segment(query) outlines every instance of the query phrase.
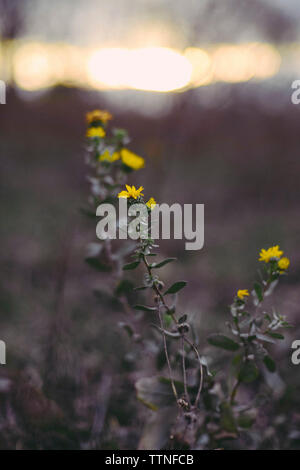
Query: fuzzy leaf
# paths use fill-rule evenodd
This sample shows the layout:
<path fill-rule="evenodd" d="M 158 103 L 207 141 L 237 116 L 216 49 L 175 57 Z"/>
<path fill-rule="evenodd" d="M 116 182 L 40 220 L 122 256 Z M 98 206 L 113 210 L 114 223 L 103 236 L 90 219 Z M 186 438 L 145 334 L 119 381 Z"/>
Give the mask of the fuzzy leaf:
<path fill-rule="evenodd" d="M 172 324 L 172 319 L 171 315 L 170 315 L 166 313 L 165 312 L 163 319 L 164 317 L 164 324 L 167 328 L 171 326 L 170 325 Z"/>
<path fill-rule="evenodd" d="M 272 338 L 277 339 L 284 340 L 284 336 L 282 334 L 274 332 L 267 332 L 267 335 L 271 336 Z"/>
<path fill-rule="evenodd" d="M 249 414 L 242 413 L 238 418 L 238 423 L 239 427 L 246 429 L 247 429 L 251 428 L 255 421 L 255 418 Z"/>
<path fill-rule="evenodd" d="M 226 336 L 225 335 L 217 334 L 213 334 L 215 335 L 211 335 L 208 339 L 208 341 L 211 345 L 230 351 L 235 351 L 239 349 L 239 344 L 234 341 Z"/>
<path fill-rule="evenodd" d="M 221 413 L 221 425 L 223 429 L 229 432 L 236 432 L 236 425 L 234 415 L 231 406 L 227 403 L 223 403 L 220 405 Z"/>
<path fill-rule="evenodd" d="M 112 267 L 106 264 L 100 262 L 98 258 L 88 257 L 89 258 L 85 258 L 85 261 L 93 268 L 99 271 L 106 272 L 108 272 L 112 270 Z"/>
<path fill-rule="evenodd" d="M 135 262 L 130 263 L 123 266 L 123 270 L 132 270 L 136 268 L 140 263 L 139 261 L 135 261 Z"/>
<path fill-rule="evenodd" d="M 258 299 L 261 302 L 263 299 L 263 293 L 261 285 L 259 283 L 255 283 L 254 285 L 254 289 Z"/>
<path fill-rule="evenodd" d="M 238 377 L 240 381 L 246 383 L 250 383 L 257 379 L 259 372 L 254 362 L 252 361 L 248 361 L 243 364 Z"/>
<path fill-rule="evenodd" d="M 170 294 L 174 294 L 176 293 L 186 286 L 187 282 L 185 281 L 177 281 L 179 282 L 175 282 L 164 294 L 165 295 Z"/>
<path fill-rule="evenodd" d="M 148 312 L 155 312 L 156 310 L 156 308 L 154 307 L 150 307 L 143 305 L 136 305 L 135 304 L 134 309 Z"/>
<path fill-rule="evenodd" d="M 187 318 L 187 315 L 185 314 L 179 318 L 178 321 L 180 324 L 186 322 Z"/>
<path fill-rule="evenodd" d="M 270 356 L 266 355 L 263 360 L 264 363 L 268 370 L 273 373 L 274 372 L 276 371 L 276 364 L 272 358 Z"/>
<path fill-rule="evenodd" d="M 158 263 L 154 263 L 150 266 L 153 268 L 160 268 L 171 262 L 176 260 L 176 258 L 168 258 Z"/>

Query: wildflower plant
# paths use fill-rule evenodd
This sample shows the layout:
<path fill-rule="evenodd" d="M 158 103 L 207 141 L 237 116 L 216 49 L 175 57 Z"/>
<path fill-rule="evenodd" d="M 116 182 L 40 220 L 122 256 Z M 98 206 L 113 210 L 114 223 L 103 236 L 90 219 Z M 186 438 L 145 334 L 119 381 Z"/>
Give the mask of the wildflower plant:
<path fill-rule="evenodd" d="M 143 235 L 133 255 L 133 261 L 123 266 L 123 270 L 132 270 L 137 268 L 141 263 L 144 267 L 144 284 L 136 288 L 136 290 L 142 290 L 151 289 L 154 295 L 154 306 L 149 306 L 137 304 L 133 307 L 137 310 L 151 313 L 155 312 L 159 323 L 158 328 L 163 337 L 164 351 L 169 373 L 169 378 L 174 396 L 179 407 L 189 411 L 197 408 L 199 402 L 203 379 L 203 370 L 200 356 L 197 348 L 193 340 L 189 338 L 190 326 L 187 321 L 187 314 L 176 315 L 176 299 L 170 304 L 167 298 L 178 295 L 176 294 L 186 286 L 186 281 L 178 281 L 174 283 L 166 289 L 164 283 L 160 278 L 157 271 L 164 266 L 176 260 L 176 258 L 167 258 L 158 262 L 149 261 L 158 255 L 153 250 L 159 247 L 151 237 Z M 180 395 L 177 389 L 169 355 L 167 340 L 168 336 L 181 342 L 180 351 L 182 362 L 183 393 Z M 186 356 L 193 350 L 199 365 L 199 382 L 198 389 L 193 402 L 188 389 L 186 367 Z M 125 198 L 129 200 L 129 203 L 137 202 L 145 204 L 149 213 L 156 206 L 156 200 L 152 197 L 146 202 L 144 201 L 143 186 L 138 189 L 126 185 L 126 191 L 121 191 L 118 195 L 119 198 Z M 149 406 L 153 408 L 152 404 L 148 403 Z M 144 221 L 145 225 L 148 221 Z"/>
<path fill-rule="evenodd" d="M 126 286 L 137 300 L 132 303 L 123 303 L 124 312 L 129 315 L 134 311 L 139 312 L 133 322 L 128 319 L 120 323 L 129 336 L 139 343 L 143 351 L 142 357 L 146 357 L 149 346 L 149 337 L 144 339 L 145 327 L 138 335 L 133 326 L 137 319 L 153 326 L 151 339 L 157 341 L 157 333 L 161 336 L 160 345 L 157 349 L 157 356 L 154 362 L 157 369 L 157 375 L 147 376 L 147 370 L 136 382 L 137 397 L 146 406 L 157 413 L 157 424 L 160 428 L 160 441 L 155 443 L 144 436 L 145 447 L 154 448 L 168 447 L 173 448 L 211 449 L 223 446 L 226 439 L 239 439 L 246 431 L 250 437 L 260 405 L 258 399 L 245 403 L 240 392 L 247 387 L 258 387 L 266 374 L 276 374 L 276 363 L 268 348 L 283 339 L 282 330 L 291 326 L 287 319 L 266 303 L 281 278 L 287 274 L 290 262 L 278 245 L 260 251 L 259 260 L 261 267 L 259 278 L 250 290 L 243 285 L 237 291 L 230 308 L 230 317 L 225 326 L 229 333 L 220 332 L 209 336 L 208 343 L 216 349 L 200 355 L 197 337 L 197 330 L 186 312 L 181 310 L 178 300 L 178 293 L 188 284 L 182 279 L 170 285 L 159 276 L 160 269 L 177 259 L 172 257 L 156 261 L 159 245 L 152 239 L 147 219 L 139 219 L 140 238 L 129 249 L 112 252 L 109 239 L 102 241 L 92 257 L 86 260 L 93 266 L 103 270 L 101 256 L 106 253 L 104 259 L 113 275 L 118 273 L 119 285 L 114 291 L 116 295 Z M 109 136 L 108 124 L 112 117 L 107 111 L 97 110 L 87 114 L 88 163 L 93 172 L 89 178 L 91 189 L 89 213 L 94 214 L 99 203 L 108 201 L 116 204 L 119 198 L 125 199 L 129 207 L 133 204 L 142 204 L 148 216 L 156 205 L 155 197 L 145 198 L 143 187 L 126 184 L 128 173 L 144 167 L 144 160 L 126 148 L 129 140 L 126 130 L 114 129 Z M 143 282 L 134 288 L 133 281 L 121 280 L 122 274 L 128 274 L 137 269 L 143 272 Z M 214 353 L 221 350 L 226 353 L 219 355 Z M 129 254 L 132 258 L 125 262 Z M 251 437 L 255 442 L 255 433 Z"/>
<path fill-rule="evenodd" d="M 114 118 L 108 111 L 96 109 L 87 113 L 86 117 L 87 125 L 86 135 L 87 143 L 87 149 L 86 162 L 90 168 L 90 173 L 87 178 L 90 184 L 90 193 L 87 207 L 82 208 L 82 212 L 94 219 L 96 210 L 100 203 L 110 202 L 115 203 L 117 195 L 121 186 L 126 182 L 129 173 L 143 168 L 145 164 L 145 160 L 127 148 L 130 141 L 127 131 L 123 129 L 113 128 L 110 133 L 109 122 Z M 89 245 L 86 261 L 93 267 L 101 271 L 109 271 L 120 272 L 121 253 L 113 254 L 110 241 L 109 239 L 99 243 L 93 243 Z"/>
<path fill-rule="evenodd" d="M 231 320 L 226 324 L 232 335 L 214 334 L 209 337 L 208 341 L 211 345 L 224 350 L 233 355 L 228 367 L 229 371 L 225 387 L 226 393 L 220 393 L 218 397 L 218 408 L 220 412 L 218 418 L 214 417 L 213 421 L 215 425 L 211 427 L 213 439 L 219 436 L 228 437 L 237 437 L 244 428 L 250 428 L 254 422 L 254 418 L 258 411 L 255 403 L 251 405 L 247 404 L 242 406 L 237 399 L 238 392 L 241 387 L 254 383 L 263 376 L 265 371 L 272 374 L 276 372 L 276 362 L 271 356 L 268 347 L 284 339 L 282 330 L 291 326 L 285 317 L 274 310 L 268 311 L 265 306 L 265 301 L 273 292 L 281 276 L 286 275 L 290 262 L 287 257 L 282 257 L 283 252 L 278 245 L 266 249 L 262 249 L 259 256 L 259 260 L 262 264 L 262 268 L 259 272 L 259 280 L 254 284 L 250 294 L 247 289 L 239 289 L 230 307 Z"/>

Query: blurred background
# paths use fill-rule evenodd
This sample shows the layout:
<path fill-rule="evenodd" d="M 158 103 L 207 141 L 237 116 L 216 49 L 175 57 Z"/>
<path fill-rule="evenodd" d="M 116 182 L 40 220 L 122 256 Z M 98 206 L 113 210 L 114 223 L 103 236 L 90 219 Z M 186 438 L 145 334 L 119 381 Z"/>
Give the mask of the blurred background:
<path fill-rule="evenodd" d="M 199 252 L 184 251 L 184 241 L 161 242 L 162 254 L 179 257 L 180 262 L 162 270 L 162 277 L 170 280 L 184 278 L 189 282 L 180 301 L 199 325 L 200 349 L 205 352 L 207 334 L 222 328 L 233 296 L 238 288 L 248 288 L 257 274 L 259 249 L 278 243 L 291 259 L 290 275 L 284 278 L 275 294 L 273 305 L 295 325 L 274 353 L 280 364 L 280 373 L 287 386 L 280 396 L 280 412 L 284 419 L 300 421 L 299 392 L 300 367 L 291 365 L 291 342 L 300 338 L 299 301 L 300 256 L 299 191 L 300 160 L 299 141 L 300 105 L 291 104 L 292 82 L 300 77 L 300 8 L 297 0 L 184 0 L 72 0 L 0 0 L 0 79 L 7 83 L 6 105 L 0 105 L 1 199 L 0 338 L 7 344 L 7 365 L 0 368 L 1 429 L 0 448 L 92 448 L 94 437 L 102 448 L 136 448 L 143 423 L 143 414 L 137 417 L 133 383 L 126 377 L 134 347 L 117 326 L 122 314 L 103 301 L 94 298 L 92 290 L 106 284 L 106 276 L 92 271 L 84 262 L 86 243 L 96 241 L 95 222 L 87 223 L 78 210 L 88 197 L 87 170 L 84 161 L 85 112 L 95 108 L 108 109 L 114 116 L 113 126 L 128 128 L 132 141 L 129 148 L 146 159 L 146 168 L 130 175 L 129 183 L 144 186 L 146 195 L 155 197 L 159 202 L 205 203 L 205 247 Z M 300 433 L 295 433 L 293 446 L 300 446 Z M 56 431 L 48 431 L 54 421 Z M 110 400 L 112 386 L 115 400 Z"/>

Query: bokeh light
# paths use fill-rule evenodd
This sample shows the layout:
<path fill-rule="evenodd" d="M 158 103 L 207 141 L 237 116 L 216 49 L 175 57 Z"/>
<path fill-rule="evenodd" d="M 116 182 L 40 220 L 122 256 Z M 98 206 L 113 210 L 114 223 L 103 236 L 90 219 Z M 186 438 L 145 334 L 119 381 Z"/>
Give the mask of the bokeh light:
<path fill-rule="evenodd" d="M 87 64 L 87 70 L 90 84 L 98 88 L 134 89 L 151 91 L 164 92 L 180 89 L 188 85 L 192 74 L 192 65 L 184 56 L 172 49 L 157 47 L 150 47 L 130 50 L 118 48 L 112 48 L 100 49 L 93 52 L 89 58 Z"/>
<path fill-rule="evenodd" d="M 14 77 L 15 82 L 20 88 L 31 91 L 48 87 L 56 83 L 54 75 L 56 69 L 53 60 L 53 56 L 45 45 L 33 42 L 31 43 L 25 43 L 16 48 L 13 61 Z"/>
<path fill-rule="evenodd" d="M 186 49 L 184 54 L 187 59 L 191 63 L 192 67 L 192 73 L 190 81 L 190 85 L 194 87 L 198 87 L 199 86 L 208 84 L 212 81 L 213 77 L 212 66 L 212 61 L 209 54 L 205 50 L 198 48 L 191 47 Z"/>

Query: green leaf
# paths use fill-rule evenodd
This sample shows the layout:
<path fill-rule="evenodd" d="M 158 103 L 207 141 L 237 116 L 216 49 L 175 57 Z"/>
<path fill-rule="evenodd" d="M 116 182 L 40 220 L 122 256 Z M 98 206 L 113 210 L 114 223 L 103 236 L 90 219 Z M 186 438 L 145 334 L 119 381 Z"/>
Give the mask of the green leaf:
<path fill-rule="evenodd" d="M 157 309 L 154 307 L 150 307 L 142 305 L 135 305 L 133 308 L 137 310 L 139 310 L 149 312 L 155 312 Z"/>
<path fill-rule="evenodd" d="M 175 282 L 164 294 L 165 295 L 170 294 L 174 294 L 176 293 L 186 286 L 187 282 L 185 281 L 177 281 L 179 282 Z"/>
<path fill-rule="evenodd" d="M 99 261 L 99 260 L 100 259 L 91 257 L 92 258 L 87 257 L 89 258 L 85 258 L 86 263 L 94 269 L 104 272 L 108 272 L 112 270 L 112 267 Z"/>
<path fill-rule="evenodd" d="M 176 258 L 168 258 L 158 263 L 155 263 L 151 264 L 151 268 L 160 268 L 171 262 L 176 260 Z"/>
<path fill-rule="evenodd" d="M 250 383 L 257 379 L 258 375 L 259 377 L 259 372 L 254 362 L 252 361 L 248 361 L 243 364 L 243 365 L 239 373 L 238 378 L 241 382 L 248 383 Z"/>
<path fill-rule="evenodd" d="M 266 355 L 263 360 L 264 363 L 268 370 L 273 373 L 276 371 L 276 364 L 272 358 L 270 356 Z"/>
<path fill-rule="evenodd" d="M 255 418 L 252 416 L 248 414 L 242 413 L 238 418 L 238 423 L 239 427 L 246 429 L 247 429 L 251 428 L 255 421 Z"/>
<path fill-rule="evenodd" d="M 178 319 L 178 321 L 180 324 L 186 322 L 187 318 L 187 315 L 186 314 L 182 316 Z"/>
<path fill-rule="evenodd" d="M 230 351 L 235 351 L 239 349 L 239 344 L 235 342 L 231 339 L 224 335 L 219 334 L 216 334 L 209 336 L 208 341 L 211 345 Z"/>
<path fill-rule="evenodd" d="M 249 341 L 247 342 L 251 342 L 255 340 L 256 338 L 257 340 L 257 336 L 255 335 L 250 335 L 252 336 L 248 336 L 247 340 Z"/>
<path fill-rule="evenodd" d="M 164 324 L 167 328 L 171 326 L 170 325 L 172 324 L 172 319 L 171 315 L 169 315 L 166 313 L 165 312 L 163 319 L 164 317 Z"/>
<path fill-rule="evenodd" d="M 123 270 L 131 270 L 136 269 L 136 268 L 140 263 L 140 261 L 136 261 L 131 263 L 130 263 L 123 266 Z"/>
<path fill-rule="evenodd" d="M 130 281 L 126 279 L 120 281 L 115 290 L 115 294 L 118 296 L 122 295 L 127 294 L 133 291 L 133 283 Z"/>
<path fill-rule="evenodd" d="M 275 339 L 284 340 L 284 336 L 282 334 L 274 332 L 267 332 L 266 334 L 270 336 Z"/>
<path fill-rule="evenodd" d="M 242 363 L 243 361 L 243 357 L 244 357 L 242 352 L 239 352 L 233 357 L 232 362 L 232 373 L 233 373 L 235 377 L 237 377 Z"/>
<path fill-rule="evenodd" d="M 237 430 L 234 415 L 231 406 L 227 403 L 221 403 L 220 407 L 221 413 L 221 425 L 223 429 L 229 432 L 236 432 Z"/>
<path fill-rule="evenodd" d="M 254 289 L 258 299 L 261 302 L 263 299 L 263 293 L 261 285 L 259 283 L 255 283 L 254 285 Z"/>

